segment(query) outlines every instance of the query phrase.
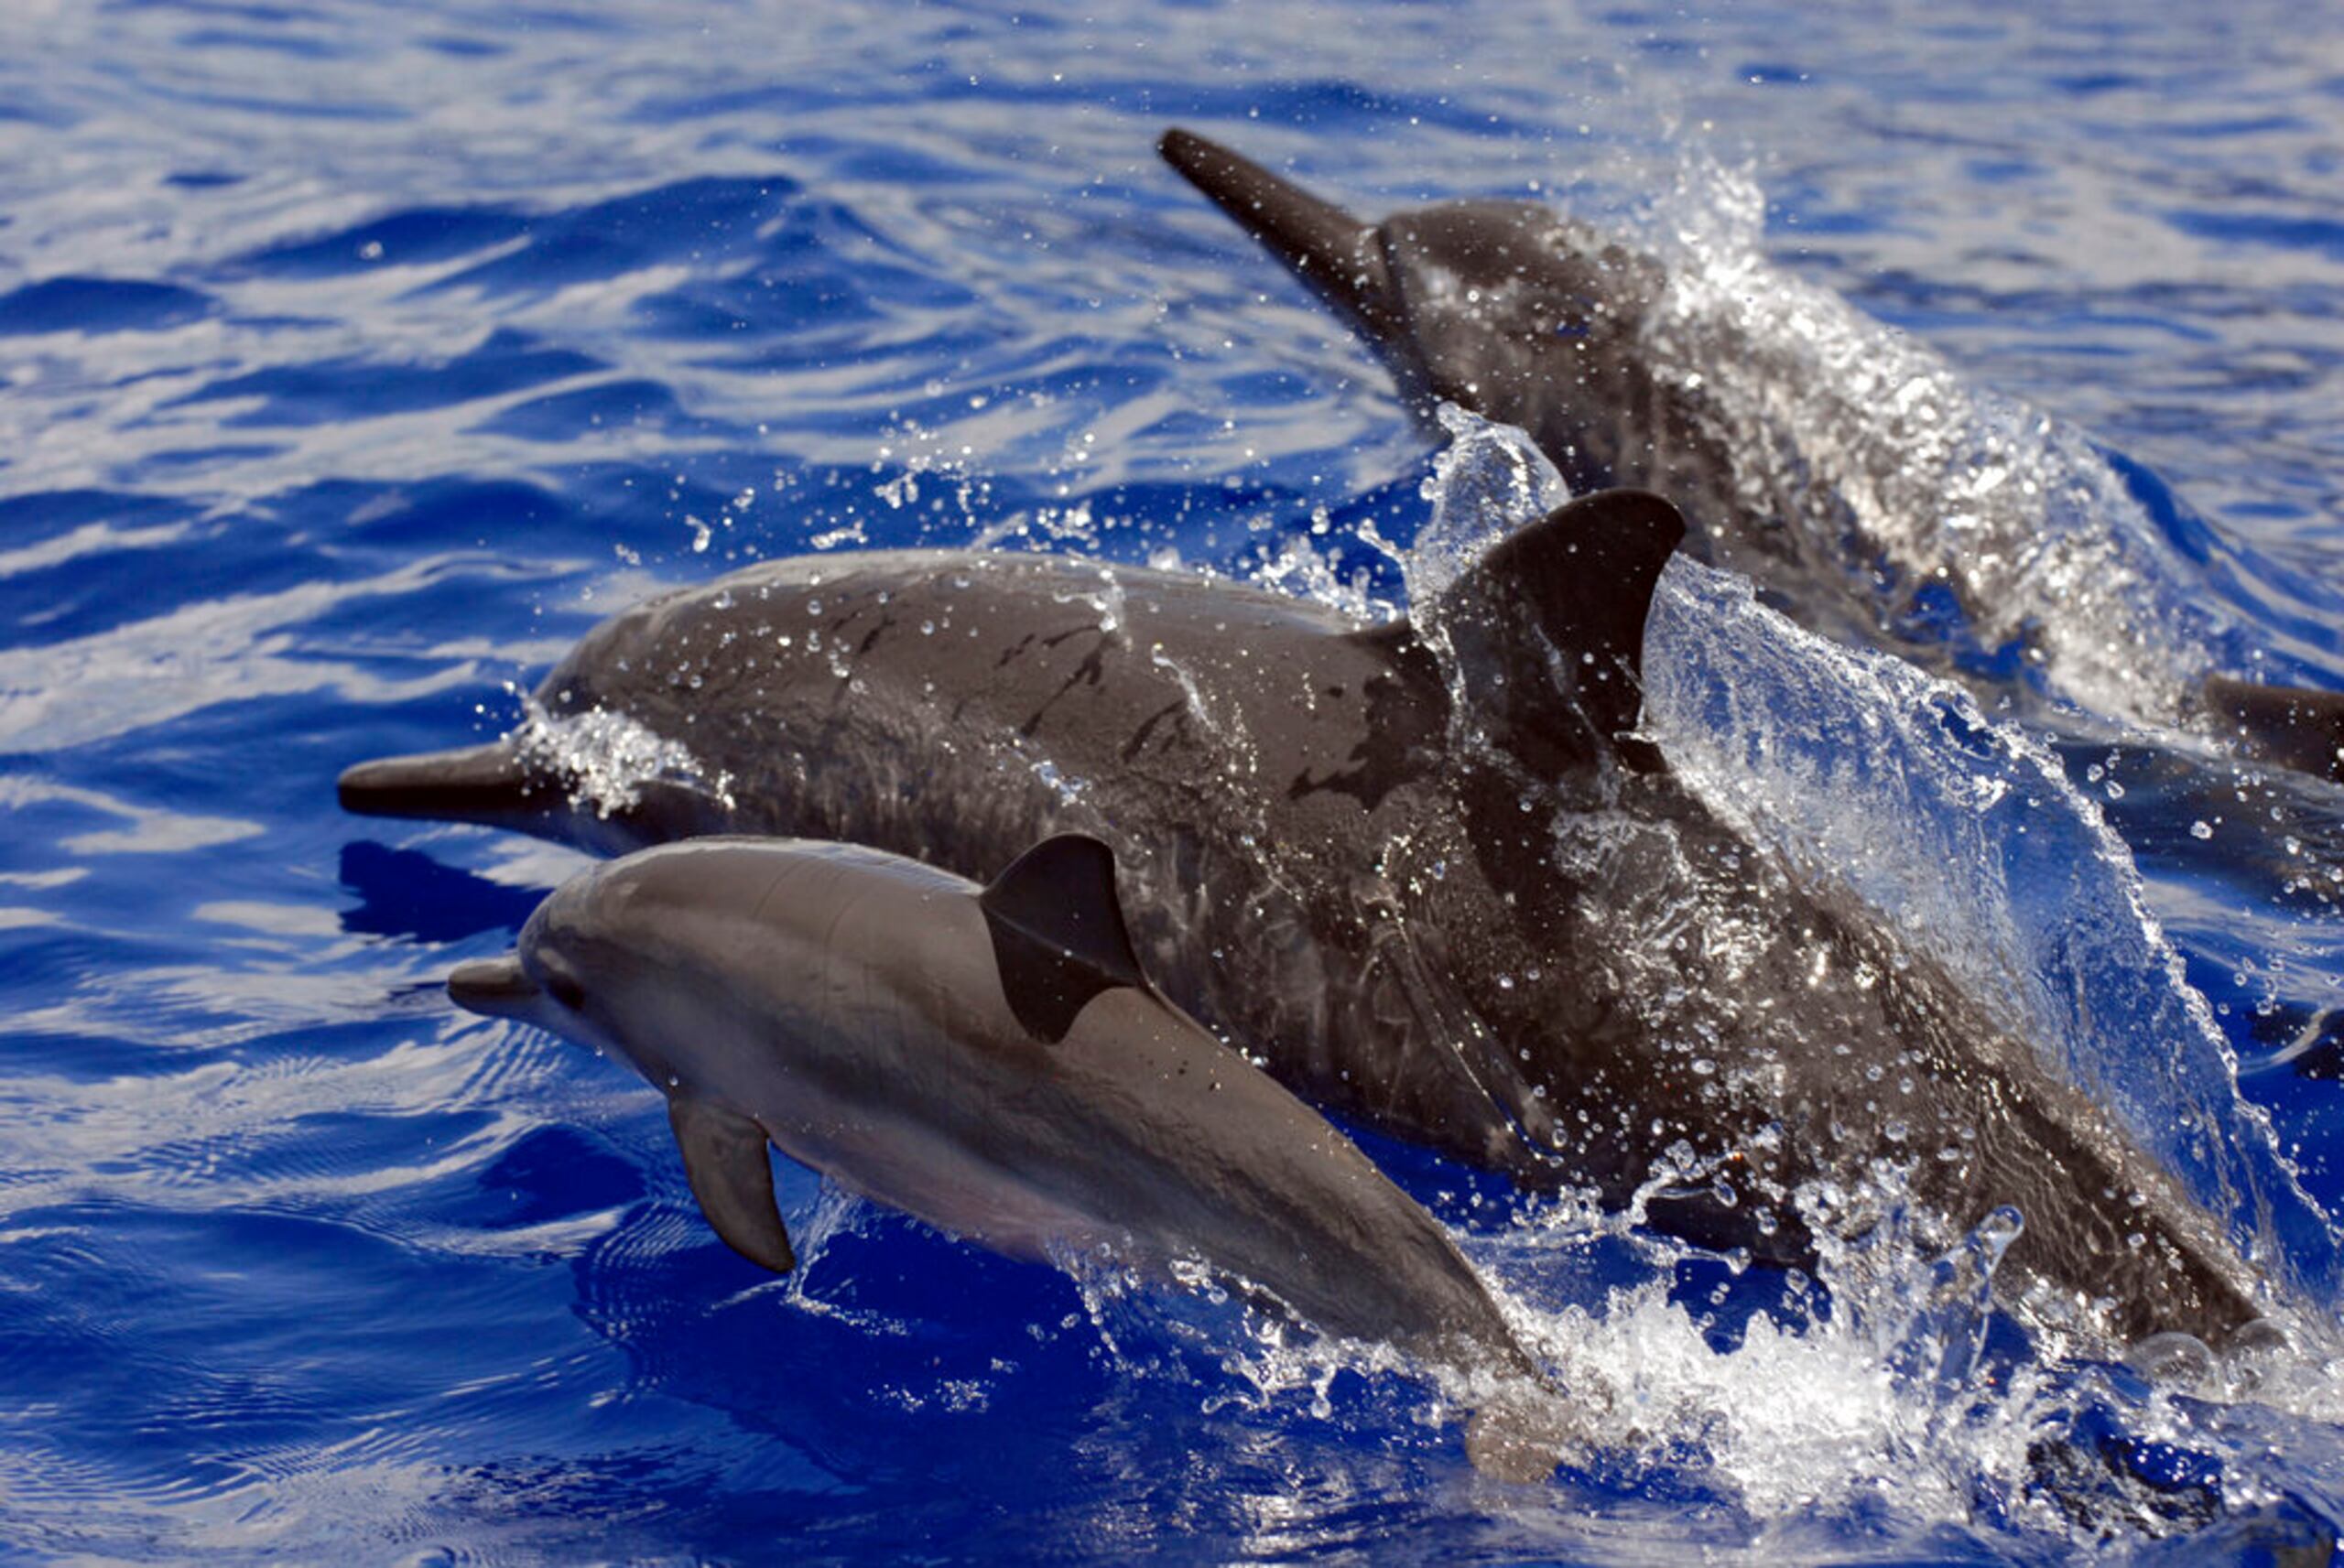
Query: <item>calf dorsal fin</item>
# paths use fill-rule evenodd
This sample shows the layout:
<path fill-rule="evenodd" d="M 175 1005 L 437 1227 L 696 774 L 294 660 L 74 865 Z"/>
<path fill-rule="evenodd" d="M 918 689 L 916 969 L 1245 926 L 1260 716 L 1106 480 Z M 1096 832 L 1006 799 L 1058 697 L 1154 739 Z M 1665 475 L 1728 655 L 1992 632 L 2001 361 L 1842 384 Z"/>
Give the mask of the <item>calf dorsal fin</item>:
<path fill-rule="evenodd" d="M 1145 989 L 1147 983 L 1133 947 L 1116 890 L 1114 856 L 1104 843 L 1084 835 L 1066 834 L 1046 839 L 1023 854 L 984 890 L 978 902 L 988 922 L 1005 999 L 1020 1023 L 1037 1038 L 1052 1044 L 1063 1038 L 1083 1007 L 1100 992 L 1122 985 Z"/>

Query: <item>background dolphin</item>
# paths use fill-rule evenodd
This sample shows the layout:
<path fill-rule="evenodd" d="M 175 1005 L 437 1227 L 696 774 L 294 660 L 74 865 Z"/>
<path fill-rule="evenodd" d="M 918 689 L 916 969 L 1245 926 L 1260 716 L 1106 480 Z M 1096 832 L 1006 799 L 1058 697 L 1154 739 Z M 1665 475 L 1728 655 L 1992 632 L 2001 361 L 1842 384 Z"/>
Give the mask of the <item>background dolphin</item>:
<path fill-rule="evenodd" d="M 1164 158 L 1308 285 L 1375 350 L 1420 411 L 1444 400 L 1528 431 L 1577 492 L 1625 483 L 1664 492 L 1695 518 L 1697 553 L 1760 581 L 1799 621 L 1843 640 L 1894 646 L 1962 675 L 1922 593 L 1950 590 L 1986 656 L 2024 644 L 2057 693 L 2124 718 L 2193 722 L 2264 760 L 2344 781 L 2344 694 L 2209 677 L 2231 631 L 2204 579 L 2146 524 L 2126 529 L 2113 519 L 2139 508 L 2099 450 L 2030 411 L 1962 428 L 1961 393 L 1940 361 L 1875 329 L 1860 335 L 1846 304 L 1778 274 L 1679 276 L 1657 256 L 1534 202 L 1453 201 L 1365 223 L 1226 147 L 1176 127 L 1159 140 Z M 2096 512 L 2063 527 L 2052 516 L 2080 488 Z M 1817 341 L 1859 344 L 1821 368 L 1805 362 Z"/>
<path fill-rule="evenodd" d="M 500 823 L 614 849 L 719 830 L 850 839 L 980 876 L 1049 832 L 1078 828 L 1111 843 L 1127 866 L 1134 942 L 1165 993 L 1258 1054 L 1286 1086 L 1371 1125 L 1543 1184 L 1573 1183 L 1666 1230 L 1781 1263 L 1812 1264 L 1814 1231 L 1865 1225 L 1877 1166 L 1904 1169 L 1926 1243 L 1949 1245 L 2003 1204 L 2025 1214 L 2009 1275 L 2106 1305 L 2119 1335 L 2179 1328 L 2218 1339 L 2256 1314 L 2254 1280 L 2211 1222 L 2098 1106 L 2046 1069 L 2035 1049 L 1870 917 L 1803 885 L 1677 785 L 1632 734 L 1644 616 L 1683 523 L 1656 497 L 1619 492 L 1573 502 L 1496 548 L 1406 622 L 1362 629 L 1324 607 L 1203 579 L 1051 556 L 897 551 L 774 562 L 649 601 L 602 623 L 544 679 L 522 730 L 483 749 L 362 764 L 342 781 L 352 809 Z M 645 765 L 614 779 L 608 760 L 622 751 Z"/>
<path fill-rule="evenodd" d="M 695 1196 L 718 1234 L 750 1260 L 786 1272 L 795 1258 L 773 1195 L 766 1142 L 869 1198 L 1008 1254 L 1040 1259 L 1053 1247 L 1096 1248 L 1159 1273 L 1179 1260 L 1201 1260 L 1333 1334 L 1384 1342 L 1535 1384 L 1536 1368 L 1445 1231 L 1318 1115 L 1165 1000 L 1143 975 L 1122 918 L 1111 852 L 1096 839 L 1063 835 L 1033 848 L 986 887 L 871 849 L 794 840 L 712 838 L 640 852 L 581 875 L 551 894 L 526 924 L 515 956 L 461 966 L 447 982 L 450 998 L 474 1012 L 521 1019 L 616 1054 L 664 1092 Z M 1493 1454 L 1485 1422 L 1476 1463 L 1542 1475 L 1555 1456 Z"/>

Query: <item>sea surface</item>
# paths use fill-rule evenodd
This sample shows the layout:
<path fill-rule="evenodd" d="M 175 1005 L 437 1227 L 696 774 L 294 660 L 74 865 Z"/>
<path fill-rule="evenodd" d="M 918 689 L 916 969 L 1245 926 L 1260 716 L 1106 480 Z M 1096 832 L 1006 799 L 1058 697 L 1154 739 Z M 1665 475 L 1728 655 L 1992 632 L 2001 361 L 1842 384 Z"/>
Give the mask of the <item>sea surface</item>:
<path fill-rule="evenodd" d="M 1414 418 L 1370 356 L 1152 153 L 1171 123 L 1222 139 L 1365 212 L 1479 194 L 1545 200 L 1740 279 L 1742 305 L 1845 299 L 1815 375 L 1900 354 L 1942 372 L 1936 417 L 2030 421 L 2126 480 L 2129 511 L 2072 525 L 2156 531 L 2183 567 L 2155 589 L 2177 614 L 2205 595 L 2311 685 L 2344 681 L 2344 12 L 2256 0 L 2203 8 L 2074 5 L 914 5 L 18 0 L 0 10 L 0 1562 L 559 1562 L 2249 1563 L 2321 1544 L 2344 1524 L 2344 789 L 2233 762 L 2200 737 L 2032 700 L 1987 657 L 1923 670 L 1797 631 L 1729 578 L 1673 567 L 1647 652 L 1651 727 L 1686 777 L 1802 874 L 1836 879 L 2042 1038 L 2255 1251 L 2292 1342 L 2156 1380 L 1932 1292 L 1927 1258 L 1836 1257 L 1808 1283 L 1695 1255 L 1381 1140 L 1365 1146 L 1441 1217 L 1542 1339 L 1611 1368 L 1623 1411 L 1614 1444 L 1530 1488 L 1478 1478 L 1438 1386 L 1397 1358 L 1318 1344 L 1230 1300 L 990 1256 L 780 1169 L 801 1270 L 776 1281 L 725 1251 L 693 1210 L 658 1097 L 617 1065 L 526 1028 L 457 1014 L 440 988 L 452 964 L 498 952 L 581 855 L 507 834 L 343 816 L 332 784 L 345 764 L 500 733 L 537 676 L 598 617 L 655 590 L 795 552 L 983 542 L 1224 572 L 1381 614 L 1509 526 L 1505 431 Z"/>

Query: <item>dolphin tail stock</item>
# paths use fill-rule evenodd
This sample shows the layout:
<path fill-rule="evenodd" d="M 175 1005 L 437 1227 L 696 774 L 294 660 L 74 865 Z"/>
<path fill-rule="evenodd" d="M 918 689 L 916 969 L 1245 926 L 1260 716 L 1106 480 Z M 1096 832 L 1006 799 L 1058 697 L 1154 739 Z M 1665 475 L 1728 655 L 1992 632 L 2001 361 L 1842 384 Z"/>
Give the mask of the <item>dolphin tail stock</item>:
<path fill-rule="evenodd" d="M 338 778 L 338 796 L 342 808 L 358 815 L 504 824 L 549 808 L 548 782 L 529 766 L 509 739 L 471 747 L 378 759 L 347 767 Z"/>
<path fill-rule="evenodd" d="M 1561 1397 L 1543 1387 L 1534 1391 L 1507 1391 L 1479 1406 L 1468 1420 L 1464 1440 L 1468 1459 L 1477 1472 L 1489 1478 L 1516 1485 L 1543 1485 L 1562 1462 L 1586 1451 L 1589 1446 L 1579 1422 L 1561 1416 L 1555 1407 Z"/>
<path fill-rule="evenodd" d="M 1375 340 L 1388 339 L 1399 327 L 1399 301 L 1374 228 L 1232 150 L 1177 126 L 1161 135 L 1157 148 L 1163 159 L 1283 262 L 1319 296 Z"/>
<path fill-rule="evenodd" d="M 2207 681 L 2203 693 L 2206 706 L 2217 720 L 2237 736 L 2250 753 L 2280 765 L 2344 783 L 2344 692 L 2257 684 L 2218 676 Z"/>
<path fill-rule="evenodd" d="M 1516 1344 L 1512 1356 L 1495 1368 L 1496 1385 L 1475 1401 L 1463 1433 L 1467 1455 L 1476 1471 L 1492 1479 L 1524 1485 L 1544 1484 L 1561 1464 L 1585 1465 L 1601 1448 L 1637 1448 L 1647 1435 L 1612 1420 L 1618 1408 L 1606 1379 L 1572 1372 L 1565 1388 L 1535 1365 Z"/>

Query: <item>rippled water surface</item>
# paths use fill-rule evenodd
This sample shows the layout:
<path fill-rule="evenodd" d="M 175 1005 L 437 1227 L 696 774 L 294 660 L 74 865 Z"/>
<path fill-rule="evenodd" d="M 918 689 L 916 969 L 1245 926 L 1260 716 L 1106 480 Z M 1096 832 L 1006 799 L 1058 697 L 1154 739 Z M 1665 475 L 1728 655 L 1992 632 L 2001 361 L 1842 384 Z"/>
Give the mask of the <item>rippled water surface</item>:
<path fill-rule="evenodd" d="M 780 1172 L 802 1270 L 773 1282 L 722 1249 L 693 1210 L 657 1097 L 617 1066 L 527 1029 L 457 1015 L 439 988 L 452 963 L 496 952 L 581 856 L 505 834 L 344 816 L 332 791 L 341 766 L 502 730 L 535 676 L 602 612 L 757 557 L 983 540 L 1223 570 L 1374 610 L 1441 563 L 1388 555 L 1468 481 L 1357 344 L 1153 156 L 1167 123 L 1217 135 L 1368 212 L 1461 195 L 1531 196 L 1775 280 L 1785 297 L 1852 300 L 1861 354 L 1903 353 L 2085 431 L 2178 553 L 2161 613 L 2209 596 L 2305 682 L 2344 686 L 2335 608 L 2344 532 L 2344 27 L 2331 12 L 2245 0 L 2206 16 L 2080 7 L 1169 6 L 268 5 L 33 1 L 0 15 L 0 1555 L 25 1561 L 1125 1560 L 2064 1562 L 2081 1549 L 2148 1563 L 2251 1560 L 2344 1524 L 2344 1393 L 2331 1379 L 2344 1189 L 2344 792 L 2239 766 L 2115 716 L 2013 710 L 1806 635 L 1697 569 L 1674 578 L 1655 632 L 1654 727 L 1687 777 L 1786 863 L 1839 881 L 2035 1033 L 2257 1250 L 2296 1343 L 2176 1387 L 1926 1300 L 1925 1260 L 1829 1260 L 1821 1293 L 1657 1244 L 1391 1143 L 1371 1151 L 1442 1216 L 1543 1342 L 1610 1367 L 1635 1422 L 1612 1451 L 1529 1489 L 1478 1479 L 1438 1389 L 1408 1368 L 1311 1344 L 1230 1303 L 993 1258 Z M 1440 536 L 1472 541 L 1519 519 L 1479 512 Z"/>

